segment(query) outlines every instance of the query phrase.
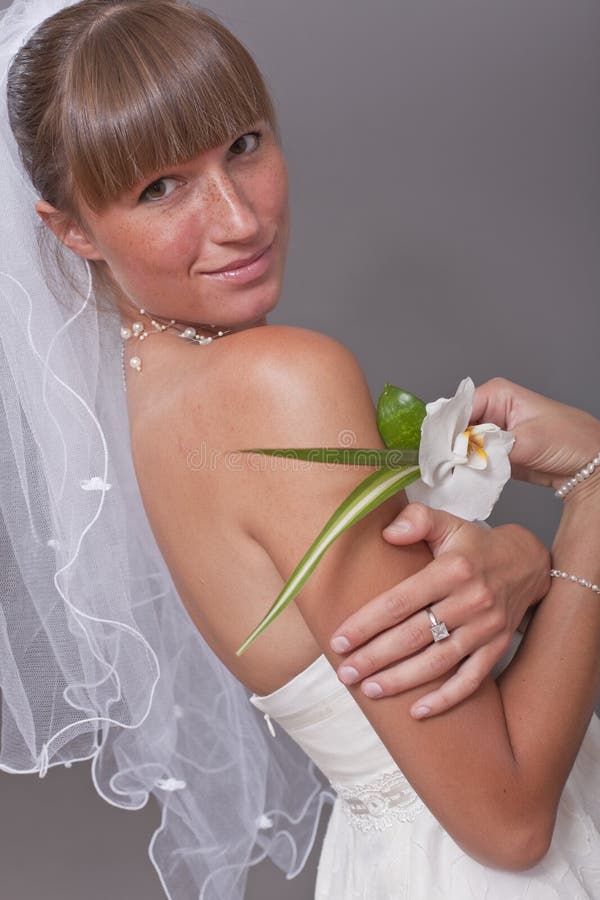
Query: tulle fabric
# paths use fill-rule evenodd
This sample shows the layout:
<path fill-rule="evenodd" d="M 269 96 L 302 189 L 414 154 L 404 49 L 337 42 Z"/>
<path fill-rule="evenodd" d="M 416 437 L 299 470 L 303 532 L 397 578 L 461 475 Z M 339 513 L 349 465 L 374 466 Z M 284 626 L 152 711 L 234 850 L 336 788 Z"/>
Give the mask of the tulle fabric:
<path fill-rule="evenodd" d="M 290 739 L 273 741 L 243 688 L 212 653 L 189 618 L 175 590 L 144 513 L 131 458 L 117 316 L 96 310 L 88 267 L 74 257 L 40 265 L 34 193 L 22 169 L 7 120 L 6 71 L 10 60 L 33 26 L 69 3 L 58 0 L 18 0 L 0 16 L 0 190 L 2 201 L 0 248 L 0 684 L 2 699 L 0 767 L 4 772 L 46 774 L 48 767 L 91 759 L 94 785 L 105 801 L 133 811 L 144 806 L 152 793 L 161 808 L 161 821 L 148 850 L 169 900 L 242 900 L 248 866 L 268 856 L 291 877 L 302 868 L 313 842 L 321 807 L 330 797 L 312 763 Z M 52 294 L 49 279 L 60 287 Z"/>

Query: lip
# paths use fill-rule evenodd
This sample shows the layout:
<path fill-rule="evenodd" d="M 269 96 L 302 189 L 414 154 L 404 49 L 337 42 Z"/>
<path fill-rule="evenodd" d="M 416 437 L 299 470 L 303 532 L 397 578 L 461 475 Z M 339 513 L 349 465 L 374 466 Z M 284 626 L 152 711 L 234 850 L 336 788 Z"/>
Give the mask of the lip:
<path fill-rule="evenodd" d="M 217 280 L 234 281 L 240 283 L 253 280 L 261 276 L 267 269 L 271 261 L 273 242 L 268 246 L 260 250 L 251 256 L 229 264 L 222 269 L 218 270 L 203 272 L 203 276 Z"/>

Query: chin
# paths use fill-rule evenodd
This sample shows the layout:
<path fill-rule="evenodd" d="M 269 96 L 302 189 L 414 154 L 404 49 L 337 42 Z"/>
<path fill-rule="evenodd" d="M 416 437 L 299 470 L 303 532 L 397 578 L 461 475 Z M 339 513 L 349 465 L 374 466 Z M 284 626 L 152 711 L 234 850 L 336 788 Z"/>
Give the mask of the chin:
<path fill-rule="evenodd" d="M 218 309 L 214 309 L 210 314 L 214 317 L 198 319 L 206 324 L 213 323 L 217 325 L 239 330 L 259 322 L 275 309 L 280 299 L 282 286 L 281 278 L 273 278 L 263 285 L 258 285 L 235 298 L 228 298 L 223 300 Z"/>

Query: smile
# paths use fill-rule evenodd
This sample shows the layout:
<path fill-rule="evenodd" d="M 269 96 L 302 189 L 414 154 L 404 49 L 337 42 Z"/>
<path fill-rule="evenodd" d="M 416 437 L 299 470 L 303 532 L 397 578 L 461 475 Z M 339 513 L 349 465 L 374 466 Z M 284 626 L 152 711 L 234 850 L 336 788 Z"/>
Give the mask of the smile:
<path fill-rule="evenodd" d="M 248 259 L 230 263 L 227 268 L 215 271 L 202 273 L 203 277 L 215 280 L 226 281 L 238 283 L 247 283 L 261 277 L 268 269 L 271 263 L 273 254 L 273 242 L 268 247 L 263 249 Z"/>

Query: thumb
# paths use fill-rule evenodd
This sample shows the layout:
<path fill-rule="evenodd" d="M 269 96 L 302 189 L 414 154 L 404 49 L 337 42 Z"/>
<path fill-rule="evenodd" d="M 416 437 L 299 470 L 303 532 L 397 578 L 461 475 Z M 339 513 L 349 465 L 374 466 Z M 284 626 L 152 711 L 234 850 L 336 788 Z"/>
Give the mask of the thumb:
<path fill-rule="evenodd" d="M 464 520 L 442 510 L 431 509 L 420 503 L 413 503 L 406 506 L 402 512 L 383 531 L 384 538 L 390 543 L 397 545 L 407 545 L 423 540 L 429 544 L 434 556 L 443 551 L 445 542 L 455 534 L 465 524 Z"/>

